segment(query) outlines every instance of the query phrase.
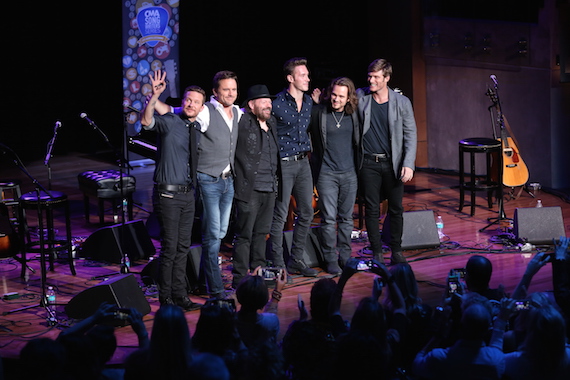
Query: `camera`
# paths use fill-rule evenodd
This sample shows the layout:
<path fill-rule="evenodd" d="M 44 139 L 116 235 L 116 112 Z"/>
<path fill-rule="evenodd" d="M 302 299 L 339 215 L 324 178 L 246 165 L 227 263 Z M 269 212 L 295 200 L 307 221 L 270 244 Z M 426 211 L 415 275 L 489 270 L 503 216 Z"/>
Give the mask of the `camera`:
<path fill-rule="evenodd" d="M 115 310 L 114 315 L 115 319 L 122 320 L 127 320 L 129 315 L 130 315 L 130 309 L 124 308 L 119 308 Z"/>
<path fill-rule="evenodd" d="M 273 281 L 279 278 L 282 269 L 280 268 L 271 267 L 261 268 L 261 277 L 266 280 L 271 281 Z"/>
<path fill-rule="evenodd" d="M 447 287 L 449 294 L 451 294 L 456 293 L 460 291 L 460 274 L 455 272 L 453 271 L 455 270 L 451 270 L 447 280 Z"/>
<path fill-rule="evenodd" d="M 515 310 L 519 311 L 520 310 L 528 310 L 530 307 L 530 300 L 519 300 L 515 301 Z"/>
<path fill-rule="evenodd" d="M 450 271 L 450 275 L 455 276 L 458 278 L 462 279 L 464 278 L 466 273 L 466 269 L 464 268 L 455 268 Z"/>
<path fill-rule="evenodd" d="M 372 266 L 372 261 L 370 260 L 361 260 L 357 265 L 356 269 L 359 271 L 364 271 L 369 270 Z"/>
<path fill-rule="evenodd" d="M 233 312 L 237 311 L 236 310 L 236 306 L 235 301 L 232 297 L 227 299 L 208 299 L 204 305 L 206 307 L 215 306 L 219 308 L 229 309 Z"/>
<path fill-rule="evenodd" d="M 450 277 L 448 280 L 448 290 L 450 294 L 457 293 L 459 289 L 459 281 L 454 277 Z"/>

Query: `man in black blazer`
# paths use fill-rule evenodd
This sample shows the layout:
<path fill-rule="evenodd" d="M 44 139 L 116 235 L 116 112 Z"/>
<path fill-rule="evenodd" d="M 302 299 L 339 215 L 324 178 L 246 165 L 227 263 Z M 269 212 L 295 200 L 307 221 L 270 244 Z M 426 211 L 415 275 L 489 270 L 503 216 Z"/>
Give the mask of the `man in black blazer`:
<path fill-rule="evenodd" d="M 271 115 L 273 98 L 265 85 L 255 85 L 249 88 L 244 105 L 248 112 L 244 113 L 238 124 L 239 131 L 238 135 L 234 165 L 235 172 L 234 183 L 234 198 L 236 213 L 234 224 L 236 236 L 232 260 L 233 264 L 233 278 L 232 285 L 235 290 L 241 279 L 247 275 L 248 269 L 252 270 L 259 266 L 266 267 L 266 237 L 270 231 L 279 181 L 277 180 L 280 170 L 280 162 L 279 147 L 277 139 L 275 118 Z"/>

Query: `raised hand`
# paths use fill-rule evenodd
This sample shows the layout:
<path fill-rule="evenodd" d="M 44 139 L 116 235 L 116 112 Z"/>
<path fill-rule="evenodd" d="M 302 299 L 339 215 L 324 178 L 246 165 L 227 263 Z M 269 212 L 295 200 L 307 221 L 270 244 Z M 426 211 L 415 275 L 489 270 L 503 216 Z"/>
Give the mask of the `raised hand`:
<path fill-rule="evenodd" d="M 162 93 L 166 88 L 166 72 L 162 72 L 161 70 L 157 70 L 152 73 L 149 73 L 149 77 L 151 81 L 152 90 L 154 95 L 158 95 Z"/>

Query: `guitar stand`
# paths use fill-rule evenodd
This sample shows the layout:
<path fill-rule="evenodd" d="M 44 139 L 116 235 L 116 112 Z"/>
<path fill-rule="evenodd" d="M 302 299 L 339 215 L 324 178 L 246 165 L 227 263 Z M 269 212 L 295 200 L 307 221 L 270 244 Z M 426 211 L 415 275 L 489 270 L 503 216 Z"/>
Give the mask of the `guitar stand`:
<path fill-rule="evenodd" d="M 488 224 L 484 227 L 480 229 L 479 228 L 479 232 L 482 232 L 494 225 L 497 225 L 500 229 L 501 225 L 501 222 L 505 220 L 508 221 L 512 221 L 512 219 L 511 218 L 507 218 L 505 213 L 504 210 L 503 203 L 504 203 L 503 199 L 503 195 L 502 186 L 500 191 L 499 189 L 499 193 L 500 197 L 498 199 L 499 208 L 498 213 L 498 217 L 494 218 L 490 218 L 486 219 L 491 223 Z"/>
<path fill-rule="evenodd" d="M 530 191 L 526 185 L 522 185 L 520 186 L 516 186 L 519 188 L 515 196 L 514 192 L 515 194 L 515 187 L 511 187 L 511 190 L 509 194 L 510 198 L 515 200 L 519 198 L 521 195 L 523 190 L 533 198 L 536 198 L 535 194 L 531 191 Z"/>

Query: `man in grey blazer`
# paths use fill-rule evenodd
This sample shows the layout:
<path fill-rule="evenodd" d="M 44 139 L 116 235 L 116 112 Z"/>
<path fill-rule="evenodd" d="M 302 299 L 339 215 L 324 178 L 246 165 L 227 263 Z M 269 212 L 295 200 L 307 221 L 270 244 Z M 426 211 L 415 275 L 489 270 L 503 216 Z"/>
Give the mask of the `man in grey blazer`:
<path fill-rule="evenodd" d="M 380 204 L 385 198 L 388 202 L 389 228 L 390 232 L 391 264 L 405 262 L 401 246 L 403 227 L 403 207 L 402 203 L 404 184 L 412 179 L 414 174 L 417 143 L 417 130 L 411 100 L 389 88 L 388 83 L 392 74 L 392 65 L 384 59 L 377 59 L 368 66 L 368 88 L 356 90 L 359 98 L 358 111 L 362 126 L 362 152 L 360 164 L 360 193 L 365 203 L 365 222 L 368 236 L 374 259 L 383 262 L 381 237 L 379 229 Z"/>

